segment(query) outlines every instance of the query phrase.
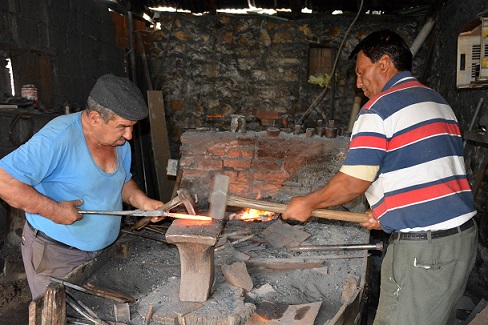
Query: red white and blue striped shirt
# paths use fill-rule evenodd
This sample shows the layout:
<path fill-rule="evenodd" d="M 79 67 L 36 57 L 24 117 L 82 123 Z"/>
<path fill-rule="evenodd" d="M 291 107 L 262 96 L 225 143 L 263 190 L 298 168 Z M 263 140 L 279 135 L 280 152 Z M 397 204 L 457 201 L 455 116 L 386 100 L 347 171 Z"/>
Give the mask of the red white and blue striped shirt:
<path fill-rule="evenodd" d="M 370 187 L 365 194 L 376 218 L 385 232 L 439 230 L 459 226 L 476 214 L 472 192 L 466 176 L 463 154 L 464 150 L 459 126 L 454 113 L 443 97 L 433 90 L 419 83 L 409 71 L 400 73 L 389 81 L 381 93 L 371 99 L 362 107 L 354 126 L 348 155 L 343 163 L 347 174 L 347 167 L 378 166 L 379 170 Z"/>

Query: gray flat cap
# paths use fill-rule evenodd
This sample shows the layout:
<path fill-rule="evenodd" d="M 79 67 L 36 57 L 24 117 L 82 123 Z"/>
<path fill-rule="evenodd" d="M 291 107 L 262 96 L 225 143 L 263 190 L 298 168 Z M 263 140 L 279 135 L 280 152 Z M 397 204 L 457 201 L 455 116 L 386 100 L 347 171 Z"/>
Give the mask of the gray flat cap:
<path fill-rule="evenodd" d="M 112 74 L 107 74 L 100 77 L 96 82 L 90 93 L 91 98 L 100 105 L 112 110 L 116 114 L 121 117 L 128 120 L 135 121 L 142 120 L 148 116 L 148 109 L 143 96 L 139 88 L 127 78 L 119 77 Z"/>

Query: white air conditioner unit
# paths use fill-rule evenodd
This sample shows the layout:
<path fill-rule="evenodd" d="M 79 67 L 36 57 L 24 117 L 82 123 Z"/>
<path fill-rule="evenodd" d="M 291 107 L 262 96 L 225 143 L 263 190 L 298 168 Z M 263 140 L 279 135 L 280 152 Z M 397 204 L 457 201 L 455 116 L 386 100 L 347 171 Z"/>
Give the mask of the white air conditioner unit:
<path fill-rule="evenodd" d="M 464 27 L 458 38 L 457 69 L 457 73 L 456 84 L 457 88 L 465 88 L 488 87 L 488 17 L 482 17 L 470 23 Z"/>

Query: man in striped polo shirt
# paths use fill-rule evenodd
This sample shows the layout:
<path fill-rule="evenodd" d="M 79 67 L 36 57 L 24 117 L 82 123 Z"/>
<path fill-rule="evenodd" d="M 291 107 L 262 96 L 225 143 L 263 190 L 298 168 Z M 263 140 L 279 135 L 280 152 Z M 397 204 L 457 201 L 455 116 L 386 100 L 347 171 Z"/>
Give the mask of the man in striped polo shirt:
<path fill-rule="evenodd" d="M 357 87 L 362 89 L 369 101 L 363 106 L 353 127 L 349 152 L 339 172 L 322 188 L 305 196 L 295 197 L 289 203 L 283 217 L 307 222 L 313 210 L 344 204 L 365 193 L 371 209 L 366 212 L 369 221 L 361 224 L 368 229 L 376 229 L 391 233 L 390 242 L 381 269 L 380 299 L 374 324 L 454 324 L 457 304 L 463 293 L 476 258 L 477 226 L 472 218 L 476 213 L 473 196 L 465 172 L 463 144 L 457 119 L 448 103 L 436 92 L 418 82 L 411 74 L 412 55 L 407 45 L 399 35 L 389 30 L 383 30 L 371 33 L 355 47 L 350 57 L 356 57 Z"/>

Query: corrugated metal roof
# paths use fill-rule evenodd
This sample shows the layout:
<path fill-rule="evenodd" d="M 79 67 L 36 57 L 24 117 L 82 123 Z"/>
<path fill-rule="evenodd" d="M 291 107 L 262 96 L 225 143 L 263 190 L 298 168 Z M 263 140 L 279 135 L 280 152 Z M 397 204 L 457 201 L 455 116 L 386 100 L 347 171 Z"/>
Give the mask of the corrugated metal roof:
<path fill-rule="evenodd" d="M 210 12 L 221 9 L 248 9 L 252 7 L 266 9 L 291 9 L 298 13 L 302 9 L 306 8 L 318 13 L 323 12 L 330 12 L 336 10 L 340 10 L 348 12 L 356 12 L 360 9 L 361 0 L 110 0 L 99 0 L 107 3 L 114 2 L 118 3 L 119 7 L 125 8 L 137 13 L 149 12 L 149 7 L 172 7 L 197 13 L 203 13 Z M 363 0 L 363 11 L 380 11 L 386 14 L 393 14 L 413 10 L 417 8 L 435 8 L 450 0 Z"/>

